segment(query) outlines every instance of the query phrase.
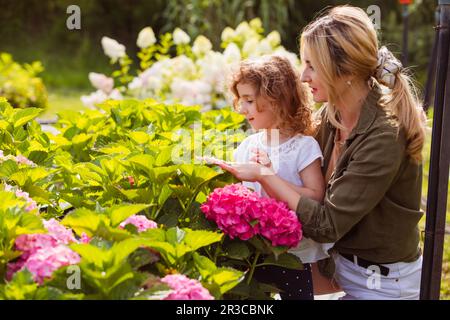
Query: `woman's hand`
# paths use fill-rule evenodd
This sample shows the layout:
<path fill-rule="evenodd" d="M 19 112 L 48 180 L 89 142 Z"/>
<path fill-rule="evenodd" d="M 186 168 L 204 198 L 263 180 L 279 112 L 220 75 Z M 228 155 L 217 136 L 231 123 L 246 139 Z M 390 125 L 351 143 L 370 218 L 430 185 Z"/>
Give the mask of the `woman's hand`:
<path fill-rule="evenodd" d="M 263 175 L 268 175 L 275 174 L 271 169 L 264 166 L 258 163 L 254 162 L 250 162 L 248 163 L 222 163 L 218 164 L 222 169 L 227 171 L 234 175 L 238 179 L 242 181 L 255 182 L 260 181 Z"/>

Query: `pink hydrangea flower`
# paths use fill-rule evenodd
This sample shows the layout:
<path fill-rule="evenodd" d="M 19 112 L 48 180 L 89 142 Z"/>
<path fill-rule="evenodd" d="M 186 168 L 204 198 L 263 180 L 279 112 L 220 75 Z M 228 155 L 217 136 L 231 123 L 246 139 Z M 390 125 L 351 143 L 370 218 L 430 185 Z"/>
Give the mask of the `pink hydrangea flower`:
<path fill-rule="evenodd" d="M 285 203 L 277 201 L 273 199 L 263 198 L 261 200 L 266 212 L 259 221 L 261 235 L 270 240 L 273 246 L 281 246 L 296 247 L 302 237 L 302 229 L 295 212 L 289 209 Z"/>
<path fill-rule="evenodd" d="M 83 244 L 86 244 L 90 242 L 91 240 L 91 239 L 84 231 L 81 235 L 80 240 L 79 242 Z"/>
<path fill-rule="evenodd" d="M 247 240 L 259 233 L 259 226 L 256 224 L 252 225 L 253 222 L 258 220 L 263 212 L 263 208 L 260 203 L 258 194 L 249 190 L 241 184 L 234 184 L 215 189 L 208 197 L 207 201 L 201 206 L 202 213 L 203 211 L 207 219 L 215 221 L 219 228 L 232 239 L 237 237 L 243 240 Z"/>
<path fill-rule="evenodd" d="M 28 193 L 23 191 L 19 188 L 17 188 L 15 192 L 16 197 L 26 200 L 27 204 L 27 205 L 25 209 L 28 212 L 34 210 L 38 208 L 37 203 L 31 198 L 30 198 Z M 5 188 L 5 190 L 10 191 L 12 191 L 14 187 L 8 186 L 10 188 Z"/>
<path fill-rule="evenodd" d="M 224 187 L 215 189 L 208 197 L 206 202 L 201 207 L 202 211 L 208 219 L 215 221 L 219 228 L 232 239 L 237 237 L 243 240 L 247 240 L 256 235 L 260 234 L 271 241 L 273 246 L 281 246 L 295 247 L 302 237 L 301 226 L 295 212 L 289 209 L 286 204 L 273 199 L 260 197 L 257 193 L 251 191 L 241 184 L 233 184 Z"/>
<path fill-rule="evenodd" d="M 64 266 L 76 264 L 80 262 L 80 256 L 65 245 L 60 245 L 56 246 L 38 250 L 31 255 L 26 261 L 21 268 L 26 268 L 33 274 L 34 280 L 41 284 L 42 284 L 45 279 L 51 277 L 54 271 Z"/>
<path fill-rule="evenodd" d="M 56 219 L 53 218 L 49 220 L 43 220 L 44 225 L 47 230 L 48 230 L 48 234 L 52 236 L 58 243 L 67 244 L 74 242 L 78 242 L 77 241 L 74 236 L 72 230 L 65 227 L 59 223 Z"/>
<path fill-rule="evenodd" d="M 141 215 L 133 215 L 129 217 L 118 226 L 123 229 L 127 224 L 133 224 L 138 230 L 138 232 L 142 232 L 148 230 L 146 229 L 150 229 L 157 228 L 157 223 L 153 221 L 146 218 L 145 216 Z"/>
<path fill-rule="evenodd" d="M 32 161 L 28 159 L 22 155 L 17 155 L 15 159 L 18 164 L 23 164 L 31 166 L 35 166 L 36 164 Z"/>
<path fill-rule="evenodd" d="M 210 294 L 208 290 L 203 287 L 199 281 L 191 279 L 181 274 L 175 274 L 171 275 L 166 275 L 161 281 L 169 286 L 173 291 L 163 300 L 214 300 L 214 297 Z"/>
<path fill-rule="evenodd" d="M 65 245 L 75 242 L 79 242 L 75 238 L 71 230 L 63 226 L 56 219 L 51 219 L 47 221 L 45 219 L 43 223 L 48 232 L 44 234 L 27 234 L 19 235 L 15 241 L 15 249 L 23 252 L 17 261 L 8 264 L 7 277 L 10 280 L 14 273 L 23 269 L 27 268 L 33 275 L 34 280 L 42 284 L 45 278 L 51 277 L 53 272 L 63 266 L 79 263 L 80 259 L 79 255 Z M 83 241 L 83 236 L 81 242 Z"/>

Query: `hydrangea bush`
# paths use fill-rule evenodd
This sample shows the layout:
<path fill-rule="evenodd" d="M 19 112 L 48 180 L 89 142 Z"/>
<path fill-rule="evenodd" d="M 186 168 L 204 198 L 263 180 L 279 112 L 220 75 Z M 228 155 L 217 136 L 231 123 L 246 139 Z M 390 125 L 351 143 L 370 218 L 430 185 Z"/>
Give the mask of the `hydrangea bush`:
<path fill-rule="evenodd" d="M 42 79 L 36 76 L 43 71 L 43 67 L 41 63 L 37 61 L 30 64 L 20 64 L 14 61 L 12 56 L 10 54 L 0 52 L 0 96 L 6 97 L 14 107 L 19 108 L 35 107 L 42 108 L 46 108 L 48 103 L 47 91 Z"/>
<path fill-rule="evenodd" d="M 152 100 L 139 101 L 135 100 L 109 101 L 92 110 L 61 112 L 53 130 L 46 133 L 34 119 L 41 113 L 35 108 L 15 109 L 0 97 L 0 199 L 0 299 L 147 299 L 196 298 L 233 299 L 266 298 L 267 287 L 260 285 L 253 277 L 254 269 L 271 264 L 297 269 L 302 267 L 301 262 L 287 251 L 300 234 L 286 206 L 269 200 L 264 205 L 272 208 L 270 218 L 255 202 L 263 200 L 237 185 L 233 177 L 218 167 L 197 162 L 190 158 L 201 146 L 202 154 L 229 160 L 235 145 L 246 137 L 242 128 L 244 117 L 227 108 L 202 112 L 199 106 L 168 105 Z M 217 215 L 217 224 L 207 219 L 201 210 L 202 204 L 211 206 L 211 214 Z M 179 275 L 181 287 L 173 287 L 170 275 Z M 240 213 L 232 205 L 233 200 L 245 211 Z M 254 199 L 254 206 L 246 206 L 244 199 Z M 215 198 L 220 191 L 225 195 L 222 202 Z M 225 220 L 227 214 L 238 222 Z M 195 134 L 204 138 L 199 142 Z"/>

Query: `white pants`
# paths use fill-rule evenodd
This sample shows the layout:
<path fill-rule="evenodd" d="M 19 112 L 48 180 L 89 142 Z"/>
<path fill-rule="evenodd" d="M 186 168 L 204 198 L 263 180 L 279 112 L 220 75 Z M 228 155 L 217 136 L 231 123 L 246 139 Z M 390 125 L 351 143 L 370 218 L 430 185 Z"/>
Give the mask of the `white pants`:
<path fill-rule="evenodd" d="M 335 279 L 346 294 L 340 299 L 345 300 L 418 300 L 420 295 L 421 274 L 422 264 L 422 256 L 414 262 L 409 263 L 401 262 L 383 265 L 389 268 L 389 273 L 386 277 L 378 273 L 375 266 L 364 268 L 335 253 L 333 256 L 336 266 Z"/>

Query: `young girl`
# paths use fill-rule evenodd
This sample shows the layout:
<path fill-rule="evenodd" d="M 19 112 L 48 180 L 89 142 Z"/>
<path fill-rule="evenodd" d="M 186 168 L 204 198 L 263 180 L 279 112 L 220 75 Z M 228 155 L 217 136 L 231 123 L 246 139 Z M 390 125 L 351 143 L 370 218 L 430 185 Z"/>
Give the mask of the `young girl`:
<path fill-rule="evenodd" d="M 308 135 L 313 132 L 312 114 L 306 89 L 300 80 L 299 76 L 287 59 L 279 56 L 267 56 L 254 60 L 242 61 L 238 70 L 233 74 L 230 87 L 234 97 L 234 106 L 241 114 L 245 115 L 252 128 L 258 132 L 248 137 L 239 145 L 234 154 L 234 160 L 239 163 L 253 162 L 255 171 L 267 169 L 268 174 L 274 173 L 286 181 L 289 187 L 299 194 L 307 196 L 318 201 L 322 201 L 324 193 L 324 181 L 321 171 L 322 154 L 319 146 L 315 139 Z M 327 251 L 332 245 L 327 244 L 321 245 L 305 237 L 296 248 L 289 251 L 299 257 L 306 267 L 301 271 L 273 266 L 260 268 L 255 274 L 256 278 L 261 282 L 276 284 L 278 288 L 283 290 L 280 296 L 284 299 L 313 299 L 313 291 L 311 269 L 310 264 L 327 257 Z M 260 184 L 243 179 L 244 184 L 264 196 L 268 196 Z"/>

